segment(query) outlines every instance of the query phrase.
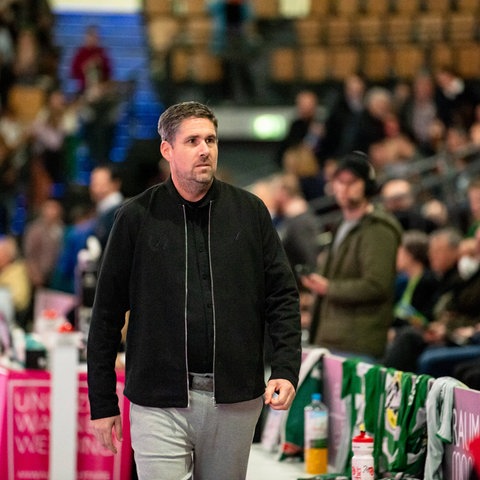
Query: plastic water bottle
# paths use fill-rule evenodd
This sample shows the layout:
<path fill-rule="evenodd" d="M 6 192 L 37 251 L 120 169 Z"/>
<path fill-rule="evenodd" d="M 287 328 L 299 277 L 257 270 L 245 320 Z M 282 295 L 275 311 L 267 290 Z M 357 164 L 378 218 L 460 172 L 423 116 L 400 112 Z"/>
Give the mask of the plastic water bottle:
<path fill-rule="evenodd" d="M 305 440 L 304 445 L 305 467 L 306 473 L 313 474 L 322 474 L 327 473 L 328 467 L 328 409 L 322 402 L 322 398 L 320 393 L 312 393 L 311 403 L 304 408 L 304 424 Z"/>
<path fill-rule="evenodd" d="M 41 341 L 48 350 L 49 350 L 53 347 L 59 327 L 67 320 L 64 316 L 59 314 L 55 309 L 44 309 L 41 313 L 39 317 L 35 320 L 34 331 L 38 334 Z"/>
<path fill-rule="evenodd" d="M 351 463 L 352 467 L 352 480 L 374 480 L 375 476 L 373 451 L 374 447 L 374 440 L 371 436 L 367 435 L 365 431 L 361 430 L 359 435 L 355 436 L 352 440 L 352 449 L 353 455 Z"/>

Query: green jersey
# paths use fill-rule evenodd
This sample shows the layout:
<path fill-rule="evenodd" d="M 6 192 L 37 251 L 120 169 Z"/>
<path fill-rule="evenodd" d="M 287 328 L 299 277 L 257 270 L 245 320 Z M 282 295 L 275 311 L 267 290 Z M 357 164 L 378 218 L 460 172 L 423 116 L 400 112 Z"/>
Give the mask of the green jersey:
<path fill-rule="evenodd" d="M 426 399 L 430 384 L 431 377 L 424 375 L 417 376 L 413 374 L 379 366 L 369 371 L 366 376 L 366 409 L 365 422 L 366 430 L 372 433 L 375 440 L 374 449 L 375 465 L 377 473 L 398 478 L 423 478 L 423 470 L 426 456 L 427 436 L 426 413 Z"/>

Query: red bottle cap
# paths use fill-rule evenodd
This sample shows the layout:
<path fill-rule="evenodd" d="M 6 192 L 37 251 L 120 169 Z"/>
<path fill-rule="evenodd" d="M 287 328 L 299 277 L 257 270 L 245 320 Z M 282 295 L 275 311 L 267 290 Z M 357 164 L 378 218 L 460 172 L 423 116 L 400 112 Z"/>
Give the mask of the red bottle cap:
<path fill-rule="evenodd" d="M 60 333 L 68 333 L 73 332 L 73 328 L 72 324 L 68 322 L 64 322 L 58 327 L 57 331 Z"/>
<path fill-rule="evenodd" d="M 373 443 L 374 441 L 373 437 L 369 436 L 365 431 L 360 431 L 360 434 L 354 437 L 353 437 L 352 441 L 354 442 L 363 443 Z"/>

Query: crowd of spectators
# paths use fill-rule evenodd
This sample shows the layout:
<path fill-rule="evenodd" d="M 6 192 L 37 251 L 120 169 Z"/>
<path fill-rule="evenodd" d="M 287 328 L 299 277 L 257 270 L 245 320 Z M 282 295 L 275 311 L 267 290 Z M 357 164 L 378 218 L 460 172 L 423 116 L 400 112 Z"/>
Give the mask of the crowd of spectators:
<path fill-rule="evenodd" d="M 2 3 L 0 7 L 0 153 L 0 233 L 9 233 L 17 213 L 19 202 L 28 207 L 25 218 L 36 214 L 44 201 L 51 196 L 61 198 L 67 196 L 69 187 L 76 188 L 78 183 L 85 183 L 79 174 L 79 155 L 85 156 L 82 170 L 89 171 L 95 166 L 109 161 L 123 93 L 112 77 L 112 62 L 108 49 L 103 48 L 97 25 L 89 25 L 85 28 L 84 37 L 74 52 L 71 61 L 69 79 L 59 78 L 59 67 L 62 56 L 62 47 L 55 44 L 53 33 L 55 18 L 48 1 L 11 0 Z M 69 94 L 61 90 L 67 79 L 75 86 Z M 22 235 L 21 226 L 11 233 Z"/>
<path fill-rule="evenodd" d="M 359 74 L 347 78 L 339 89 L 337 98 L 326 109 L 315 89 L 300 90 L 296 99 L 297 112 L 275 158 L 283 174 L 296 175 L 303 197 L 308 200 L 310 211 L 316 212 L 319 228 L 316 245 L 317 269 L 322 269 L 326 248 L 334 235 L 340 218 L 331 190 L 332 174 L 342 157 L 349 152 L 357 150 L 366 152 L 376 172 L 380 188 L 374 202 L 396 217 L 403 229 L 403 238 L 397 253 L 394 317 L 382 360 L 386 365 L 410 371 L 440 375 L 461 375 L 473 385 L 478 386 L 478 380 L 462 361 L 480 357 L 479 331 L 480 325 L 477 278 L 480 273 L 478 258 L 479 224 L 478 212 L 480 151 L 478 137 L 480 93 L 477 83 L 464 80 L 448 67 L 443 67 L 434 72 L 420 71 L 412 82 L 400 82 L 392 88 L 370 83 Z M 282 216 L 280 210 L 273 210 L 272 215 L 282 233 Z M 278 177 L 273 175 L 271 190 L 278 188 Z M 284 217 L 286 224 L 291 224 L 290 218 Z"/>
<path fill-rule="evenodd" d="M 77 86 L 76 91 L 68 96 L 63 90 L 59 70 L 62 48 L 54 43 L 53 30 L 55 18 L 48 1 L 10 0 L 0 4 L 0 257 L 0 285 L 11 293 L 18 325 L 26 329 L 31 329 L 34 298 L 38 289 L 48 288 L 70 293 L 79 293 L 76 282 L 78 253 L 85 248 L 89 236 L 96 237 L 101 247 L 105 245 L 115 208 L 124 199 L 121 191 L 123 170 L 110 159 L 109 154 L 114 134 L 118 96 L 112 77 L 112 63 L 107 50 L 102 46 L 97 25 L 89 25 L 72 58 L 70 76 Z M 86 182 L 78 176 L 78 157 L 81 145 L 85 146 L 90 177 Z"/>

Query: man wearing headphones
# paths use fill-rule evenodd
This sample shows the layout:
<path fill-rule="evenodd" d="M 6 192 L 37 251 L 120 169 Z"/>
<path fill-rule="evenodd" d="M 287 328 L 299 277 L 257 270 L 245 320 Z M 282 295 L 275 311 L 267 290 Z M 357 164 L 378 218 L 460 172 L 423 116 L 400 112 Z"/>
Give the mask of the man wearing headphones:
<path fill-rule="evenodd" d="M 340 160 L 332 181 L 333 194 L 342 213 L 342 219 L 334 232 L 333 239 L 320 272 L 302 276 L 302 284 L 319 296 L 311 333 L 311 342 L 327 348 L 333 353 L 360 356 L 373 361 L 382 357 L 387 341 L 387 332 L 393 320 L 394 285 L 396 273 L 396 255 L 402 232 L 401 226 L 392 215 L 375 207 L 371 200 L 377 189 L 374 169 L 363 152 L 354 151 Z"/>

